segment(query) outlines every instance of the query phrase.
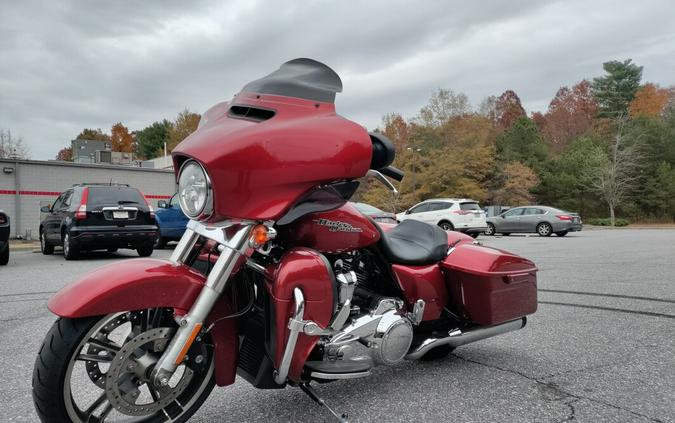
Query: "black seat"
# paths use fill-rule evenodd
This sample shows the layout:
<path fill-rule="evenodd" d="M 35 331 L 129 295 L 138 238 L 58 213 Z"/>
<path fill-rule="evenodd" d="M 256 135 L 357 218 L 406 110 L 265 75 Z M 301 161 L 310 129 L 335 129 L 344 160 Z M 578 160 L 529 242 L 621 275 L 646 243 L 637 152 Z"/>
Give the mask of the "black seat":
<path fill-rule="evenodd" d="M 405 220 L 388 232 L 382 231 L 380 244 L 384 253 L 391 262 L 395 264 L 418 265 L 423 265 L 435 263 L 440 261 L 446 257 L 448 248 L 448 239 L 447 234 L 444 230 L 437 226 L 414 220 Z"/>

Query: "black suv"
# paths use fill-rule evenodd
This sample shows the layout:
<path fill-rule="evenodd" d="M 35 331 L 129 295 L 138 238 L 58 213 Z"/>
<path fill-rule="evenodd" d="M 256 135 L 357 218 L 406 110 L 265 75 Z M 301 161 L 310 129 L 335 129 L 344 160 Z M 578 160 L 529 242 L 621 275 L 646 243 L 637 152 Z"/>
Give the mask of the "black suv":
<path fill-rule="evenodd" d="M 9 261 L 9 255 L 10 251 L 9 242 L 10 222 L 9 217 L 4 211 L 0 209 L 0 265 L 7 265 Z"/>
<path fill-rule="evenodd" d="M 61 194 L 51 207 L 42 207 L 41 211 L 49 214 L 40 224 L 39 232 L 42 254 L 52 254 L 55 246 L 59 245 L 63 246 L 64 257 L 68 260 L 75 258 L 83 251 L 107 249 L 111 253 L 120 248 L 136 249 L 140 256 L 145 257 L 152 255 L 154 243 L 158 233 L 158 229 L 152 208 L 138 189 L 126 185 L 116 184 L 80 184 L 72 187 Z"/>

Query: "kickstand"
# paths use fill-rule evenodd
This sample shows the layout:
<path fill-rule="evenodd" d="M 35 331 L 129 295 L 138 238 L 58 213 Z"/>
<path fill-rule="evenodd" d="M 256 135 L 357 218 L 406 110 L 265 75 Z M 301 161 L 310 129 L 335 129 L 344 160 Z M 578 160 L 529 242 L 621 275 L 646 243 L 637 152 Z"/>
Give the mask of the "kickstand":
<path fill-rule="evenodd" d="M 347 414 L 340 415 L 329 406 L 327 404 L 310 385 L 309 382 L 298 385 L 304 392 L 313 400 L 321 406 L 325 407 L 336 419 L 339 423 L 348 423 L 347 417 L 348 418 Z"/>

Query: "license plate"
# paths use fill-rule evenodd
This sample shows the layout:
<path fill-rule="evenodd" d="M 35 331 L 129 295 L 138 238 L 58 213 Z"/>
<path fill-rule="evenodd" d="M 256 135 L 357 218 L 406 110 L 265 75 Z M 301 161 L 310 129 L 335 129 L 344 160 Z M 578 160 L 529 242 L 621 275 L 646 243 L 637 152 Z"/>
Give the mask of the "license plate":
<path fill-rule="evenodd" d="M 126 211 L 113 211 L 113 218 L 116 219 L 128 219 L 128 212 Z"/>

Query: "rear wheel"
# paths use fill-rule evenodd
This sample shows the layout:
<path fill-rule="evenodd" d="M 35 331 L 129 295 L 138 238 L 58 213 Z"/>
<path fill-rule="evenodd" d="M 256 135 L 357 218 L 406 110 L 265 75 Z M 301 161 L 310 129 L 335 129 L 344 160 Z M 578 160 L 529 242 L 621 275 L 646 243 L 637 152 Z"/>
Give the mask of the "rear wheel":
<path fill-rule="evenodd" d="M 486 234 L 484 235 L 493 236 L 495 233 L 495 228 L 494 224 L 490 223 L 487 223 L 487 227 L 484 233 Z"/>
<path fill-rule="evenodd" d="M 63 255 L 66 260 L 72 260 L 77 258 L 79 254 L 79 251 L 77 247 L 73 245 L 72 238 L 67 230 L 63 235 Z"/>
<path fill-rule="evenodd" d="M 140 257 L 147 257 L 153 254 L 153 245 L 144 245 L 137 248 L 137 253 L 138 253 Z"/>
<path fill-rule="evenodd" d="M 560 231 L 555 233 L 557 236 L 562 237 L 568 234 L 568 231 Z"/>
<path fill-rule="evenodd" d="M 440 226 L 443 230 L 448 231 L 453 231 L 454 229 L 454 227 L 451 222 L 443 221 L 438 224 L 439 228 Z"/>
<path fill-rule="evenodd" d="M 552 232 L 552 228 L 550 224 L 544 222 L 539 224 L 536 229 L 538 234 L 543 237 L 548 237 L 550 236 Z"/>
<path fill-rule="evenodd" d="M 42 230 L 40 230 L 39 235 L 41 251 L 43 255 L 49 255 L 53 254 L 54 248 L 54 246 L 49 243 L 46 239 L 46 236 Z"/>
<path fill-rule="evenodd" d="M 0 253 L 0 265 L 7 265 L 9 261 L 10 248 L 9 243 L 7 243 L 4 249 Z"/>
<path fill-rule="evenodd" d="M 150 374 L 158 359 L 169 343 L 176 329 L 172 309 L 150 309 L 112 315 L 78 319 L 58 319 L 47 335 L 36 360 L 33 376 L 33 397 L 37 413 L 43 422 L 111 422 L 132 420 L 136 422 L 184 422 L 195 413 L 214 387 L 214 363 L 212 351 L 206 340 L 195 342 L 188 352 L 188 358 L 179 367 L 166 388 L 157 388 L 150 380 Z"/>

